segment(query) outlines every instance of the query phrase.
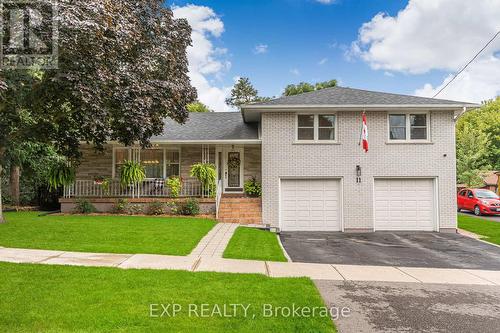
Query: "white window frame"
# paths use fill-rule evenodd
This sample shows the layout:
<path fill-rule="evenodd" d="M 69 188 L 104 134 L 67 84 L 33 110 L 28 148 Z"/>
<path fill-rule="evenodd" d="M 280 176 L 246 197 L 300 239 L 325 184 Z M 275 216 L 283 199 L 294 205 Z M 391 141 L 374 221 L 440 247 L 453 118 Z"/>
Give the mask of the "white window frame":
<path fill-rule="evenodd" d="M 112 154 L 112 179 L 116 179 L 119 176 L 117 171 L 116 168 L 116 151 L 119 150 L 126 150 L 128 153 L 128 160 L 132 159 L 131 158 L 132 153 L 132 149 L 128 147 L 113 147 Z"/>
<path fill-rule="evenodd" d="M 116 167 L 116 150 L 128 150 L 128 160 L 134 159 L 132 154 L 133 150 L 137 150 L 136 158 L 138 162 L 140 162 L 142 150 L 148 150 L 134 147 L 121 147 L 117 146 L 113 147 L 112 158 L 112 178 L 115 179 L 119 176 Z M 178 147 L 151 147 L 151 149 L 157 150 L 161 150 L 163 157 L 162 156 L 163 163 L 162 178 L 166 180 L 166 172 L 167 168 L 166 153 L 168 151 L 177 151 L 179 154 L 179 163 L 171 163 L 179 165 L 179 178 L 181 175 L 181 149 Z M 145 178 L 149 180 L 157 178 L 155 178 Z"/>
<path fill-rule="evenodd" d="M 313 113 L 297 113 L 295 117 L 295 143 L 304 143 L 325 144 L 334 144 L 338 143 L 338 117 L 337 113 L 327 112 L 317 112 Z M 324 116 L 335 116 L 334 130 L 335 140 L 319 140 L 319 115 Z M 313 124 L 314 138 L 313 140 L 300 140 L 298 136 L 299 128 L 299 123 L 298 119 L 300 115 L 310 116 L 314 116 Z"/>
<path fill-rule="evenodd" d="M 387 137 L 388 143 L 431 143 L 430 134 L 430 111 L 402 111 L 398 112 L 394 111 L 387 114 Z M 421 114 L 426 114 L 426 139 L 411 139 L 411 132 L 410 115 L 418 115 Z M 405 115 L 406 134 L 406 138 L 404 140 L 398 139 L 391 139 L 390 134 L 391 134 L 390 117 L 392 115 Z"/>
<path fill-rule="evenodd" d="M 181 177 L 181 149 L 177 147 L 165 147 L 163 150 L 163 178 L 166 179 L 167 179 L 167 173 L 166 175 L 167 165 L 166 154 L 168 151 L 172 152 L 178 152 L 179 156 L 179 162 L 177 163 L 169 163 L 172 164 L 178 164 L 179 166 L 179 173 L 178 177 Z"/>

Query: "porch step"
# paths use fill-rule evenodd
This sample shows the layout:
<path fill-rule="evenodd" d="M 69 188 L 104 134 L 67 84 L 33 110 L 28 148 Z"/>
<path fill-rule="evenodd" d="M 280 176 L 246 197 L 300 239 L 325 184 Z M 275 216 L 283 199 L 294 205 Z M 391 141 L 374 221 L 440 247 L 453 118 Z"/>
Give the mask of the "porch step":
<path fill-rule="evenodd" d="M 236 197 L 224 195 L 221 199 L 219 209 L 218 220 L 219 222 L 228 223 L 253 224 L 262 224 L 262 206 L 260 198 Z"/>

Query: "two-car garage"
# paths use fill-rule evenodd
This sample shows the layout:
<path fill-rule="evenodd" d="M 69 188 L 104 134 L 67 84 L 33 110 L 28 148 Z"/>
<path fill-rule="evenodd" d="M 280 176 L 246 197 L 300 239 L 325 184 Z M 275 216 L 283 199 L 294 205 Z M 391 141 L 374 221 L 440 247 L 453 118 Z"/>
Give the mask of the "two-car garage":
<path fill-rule="evenodd" d="M 395 231 L 436 231 L 436 212 L 437 206 L 435 190 L 435 179 L 431 178 L 374 178 L 373 183 L 373 230 L 378 231 L 386 230 Z M 342 179 L 313 179 L 282 179 L 280 186 L 280 229 L 284 231 L 343 231 L 343 190 Z M 344 209 L 357 209 L 351 206 Z"/>

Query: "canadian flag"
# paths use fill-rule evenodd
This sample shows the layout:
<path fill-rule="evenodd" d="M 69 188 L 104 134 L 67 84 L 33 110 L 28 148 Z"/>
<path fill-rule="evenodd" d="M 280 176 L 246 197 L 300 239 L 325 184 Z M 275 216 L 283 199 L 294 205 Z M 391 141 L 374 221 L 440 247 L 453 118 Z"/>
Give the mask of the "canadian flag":
<path fill-rule="evenodd" d="M 360 146 L 362 143 L 362 148 L 364 149 L 365 153 L 368 152 L 368 136 L 367 121 L 365 112 L 363 112 L 362 117 L 362 126 L 360 140 Z"/>

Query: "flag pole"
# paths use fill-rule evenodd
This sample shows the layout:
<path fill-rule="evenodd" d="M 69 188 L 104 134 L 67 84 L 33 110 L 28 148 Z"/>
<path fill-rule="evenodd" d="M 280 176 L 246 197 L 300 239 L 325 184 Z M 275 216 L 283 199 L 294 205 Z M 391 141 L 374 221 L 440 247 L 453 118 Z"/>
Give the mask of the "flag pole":
<path fill-rule="evenodd" d="M 358 145 L 361 146 L 362 139 L 363 125 L 363 120 L 361 123 L 361 127 L 359 140 Z M 365 109 L 363 109 L 362 116 L 365 114 Z"/>

